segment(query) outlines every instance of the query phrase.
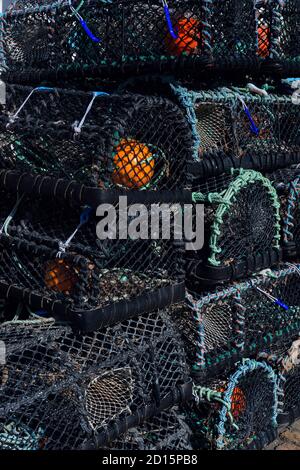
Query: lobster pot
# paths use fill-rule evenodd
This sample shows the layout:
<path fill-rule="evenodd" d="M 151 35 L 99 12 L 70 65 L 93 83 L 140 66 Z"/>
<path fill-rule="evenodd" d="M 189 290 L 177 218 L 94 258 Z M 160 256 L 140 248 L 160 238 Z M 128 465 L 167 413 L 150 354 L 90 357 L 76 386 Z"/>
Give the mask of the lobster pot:
<path fill-rule="evenodd" d="M 104 446 L 121 434 L 162 412 L 184 397 L 184 392 L 188 390 L 188 379 L 183 348 L 167 312 L 159 311 L 100 330 L 94 334 L 82 336 L 74 334 L 69 327 L 57 325 L 50 320 L 5 323 L 1 327 L 1 337 L 6 345 L 6 363 L 0 366 L 1 387 L 0 426 L 0 448 L 12 450 L 67 449 L 92 448 Z"/>
<path fill-rule="evenodd" d="M 214 377 L 224 370 L 229 370 L 238 359 L 251 356 L 255 357 L 259 352 L 271 349 L 273 354 L 278 352 L 287 341 L 298 334 L 300 323 L 300 302 L 298 266 L 294 265 L 273 271 L 268 274 L 256 276 L 242 283 L 235 283 L 224 289 L 217 289 L 205 295 L 187 293 L 187 305 L 174 307 L 173 317 L 184 340 L 188 359 L 196 377 Z"/>
<path fill-rule="evenodd" d="M 187 408 L 187 414 L 190 418 L 186 421 L 191 424 L 196 439 L 202 448 L 224 450 L 261 449 L 276 438 L 278 406 L 277 399 L 277 376 L 271 366 L 264 362 L 258 362 L 247 358 L 243 363 L 237 364 L 236 368 L 228 375 L 220 375 L 216 381 L 204 386 L 194 386 L 194 395 L 197 403 Z"/>
<path fill-rule="evenodd" d="M 188 450 L 192 450 L 191 439 L 191 435 L 192 433 L 184 418 L 180 413 L 176 406 L 168 411 L 163 412 L 152 419 L 145 422 L 142 426 L 129 430 L 125 435 L 121 436 L 118 440 L 111 442 L 107 450 Z"/>
<path fill-rule="evenodd" d="M 119 199 L 118 193 L 96 190 L 93 194 L 92 208 L 86 205 L 87 188 L 78 185 L 81 201 L 75 203 L 71 198 L 76 192 L 76 187 L 62 181 L 52 181 L 48 178 L 36 178 L 30 175 L 2 172 L 2 182 L 0 216 L 2 230 L 0 242 L 1 247 L 0 288 L 6 298 L 25 300 L 32 310 L 45 310 L 55 316 L 69 321 L 78 328 L 90 331 L 131 316 L 165 306 L 184 299 L 184 244 L 182 235 L 176 233 L 176 219 L 168 209 L 172 206 L 175 211 L 181 212 L 182 204 L 159 205 L 158 192 L 128 192 Z M 70 198 L 60 199 L 59 194 L 66 196 L 66 187 L 69 191 Z M 32 193 L 22 192 L 23 187 Z"/>
<path fill-rule="evenodd" d="M 252 170 L 234 170 L 229 174 L 225 174 L 217 178 L 210 178 L 203 184 L 198 184 L 198 178 L 196 174 L 193 187 L 197 192 L 193 193 L 194 201 L 198 204 L 204 204 L 205 223 L 204 228 L 204 244 L 202 249 L 191 250 L 187 252 L 188 264 L 188 279 L 193 289 L 202 289 L 206 285 L 212 285 L 243 277 L 276 264 L 281 260 L 280 239 L 280 225 L 279 200 L 275 190 L 270 181 L 259 173 Z"/>
<path fill-rule="evenodd" d="M 35 88 L 16 86 L 7 86 L 7 102 L 0 119 L 0 163 L 2 168 L 28 172 L 62 178 L 74 179 L 80 183 L 100 188 L 116 188 L 141 190 L 163 188 L 170 189 L 185 186 L 185 167 L 191 156 L 190 150 L 192 142 L 189 127 L 181 110 L 169 101 L 158 97 L 144 97 L 137 95 L 109 95 L 98 92 L 82 92 L 41 87 Z"/>
<path fill-rule="evenodd" d="M 209 70 L 258 70 L 261 63 L 268 61 L 274 57 L 278 40 L 279 14 L 277 2 L 273 1 L 239 0 L 170 0 L 166 2 L 159 0 L 150 0 L 145 3 L 139 0 L 134 0 L 129 3 L 124 1 L 100 2 L 88 0 L 83 4 L 78 0 L 52 2 L 48 0 L 38 0 L 34 2 L 16 1 L 9 11 L 2 17 L 2 67 L 8 79 L 13 81 L 17 77 L 24 81 L 43 79 L 49 80 L 64 76 L 97 75 L 101 77 L 125 75 L 153 71 L 172 71 L 180 73 L 209 66 Z"/>
<path fill-rule="evenodd" d="M 150 0 L 144 3 L 140 0 L 103 2 L 88 0 L 83 4 L 78 0 L 53 2 L 49 0 L 38 0 L 34 2 L 18 1 L 2 18 L 2 42 L 3 68 L 10 77 L 16 78 L 19 69 L 23 80 L 46 79 L 54 79 L 58 76 L 97 75 L 102 77 L 151 70 L 170 70 L 176 67 L 193 65 L 204 60 L 202 56 L 208 48 L 204 40 L 209 40 L 208 33 L 204 34 L 203 24 L 206 1 L 186 0 L 169 0 L 167 7 L 161 0 Z"/>
<path fill-rule="evenodd" d="M 255 170 L 271 171 L 300 161 L 300 142 L 298 129 L 300 124 L 299 110 L 297 105 L 292 103 L 290 95 L 269 94 L 268 96 L 261 96 L 236 88 L 219 88 L 197 92 L 188 90 L 173 84 L 172 89 L 185 112 L 193 131 L 194 139 L 194 158 L 200 162 L 194 165 L 200 178 L 204 178 L 222 173 L 227 169 L 235 167 L 251 168 Z"/>
<path fill-rule="evenodd" d="M 267 176 L 272 182 L 276 189 L 280 199 L 281 209 L 282 231 L 282 244 L 284 252 L 284 256 L 288 259 L 292 259 L 299 255 L 300 251 L 300 208 L 299 204 L 300 182 L 300 169 L 294 168 L 279 170 Z"/>
<path fill-rule="evenodd" d="M 280 1 L 278 0 L 276 7 L 274 10 L 274 22 L 276 25 L 278 33 L 275 38 L 274 45 L 274 59 L 281 65 L 281 69 L 286 76 L 289 74 L 299 74 L 300 68 L 300 40 L 297 31 L 299 30 L 300 18 L 300 4 L 299 0 L 288 0 Z"/>

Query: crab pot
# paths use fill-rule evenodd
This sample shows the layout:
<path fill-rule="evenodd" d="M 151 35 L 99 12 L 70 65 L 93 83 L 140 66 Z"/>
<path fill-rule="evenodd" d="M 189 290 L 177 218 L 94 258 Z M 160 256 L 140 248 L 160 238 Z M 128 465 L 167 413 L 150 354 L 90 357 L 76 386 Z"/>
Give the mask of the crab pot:
<path fill-rule="evenodd" d="M 203 294 L 187 293 L 187 306 L 179 305 L 173 308 L 173 317 L 183 338 L 189 363 L 192 368 L 194 376 L 200 380 L 209 377 L 214 377 L 224 370 L 229 370 L 238 359 L 254 356 L 268 348 L 277 351 L 298 333 L 300 324 L 300 301 L 298 265 L 292 265 L 266 274 L 253 277 L 242 283 L 234 283 L 228 287 Z"/>
<path fill-rule="evenodd" d="M 187 251 L 187 261 L 188 281 L 194 289 L 204 290 L 205 286 L 218 284 L 247 276 L 251 273 L 276 265 L 281 260 L 280 237 L 280 225 L 279 200 L 275 190 L 268 179 L 258 172 L 251 170 L 234 170 L 229 174 L 210 178 L 204 183 L 198 183 L 198 174 L 194 175 L 193 187 L 194 191 L 193 196 L 195 203 L 204 204 L 205 225 L 204 230 L 204 246 L 200 249 Z"/>
<path fill-rule="evenodd" d="M 143 71 L 162 70 L 166 71 L 206 63 L 209 49 L 209 34 L 205 27 L 206 6 L 209 1 L 183 0 L 169 0 L 166 8 L 161 0 L 153 0 L 145 2 L 140 0 L 103 2 L 95 0 L 86 0 L 83 5 L 79 0 L 66 1 L 38 0 L 34 2 L 17 1 L 1 20 L 3 34 L 2 45 L 3 67 L 9 77 L 15 78 L 20 70 L 20 79 L 54 79 L 59 76 L 94 75 L 104 77 Z"/>
<path fill-rule="evenodd" d="M 294 76 L 290 74 L 299 74 L 300 70 L 300 41 L 298 32 L 300 19 L 300 4 L 299 0 L 283 0 L 285 1 L 276 0 L 274 11 L 274 25 L 276 25 L 277 33 L 274 38 L 274 52 L 273 56 L 275 61 L 280 64 L 282 72 L 287 76 Z"/>
<path fill-rule="evenodd" d="M 282 230 L 282 240 L 283 252 L 286 259 L 293 259 L 299 255 L 300 251 L 300 208 L 299 204 L 300 182 L 300 169 L 294 168 L 279 170 L 267 176 L 272 182 L 276 189 L 280 199 L 281 208 Z"/>
<path fill-rule="evenodd" d="M 122 434 L 148 420 L 185 398 L 190 399 L 191 389 L 188 378 L 183 347 L 166 310 L 122 322 L 89 335 L 76 335 L 69 327 L 53 323 L 52 319 L 26 322 L 11 322 L 1 326 L 1 337 L 7 346 L 7 363 L 0 366 L 1 389 L 0 424 L 0 448 L 12 450 L 62 450 L 99 447 L 107 445 Z"/>
<path fill-rule="evenodd" d="M 119 439 L 110 443 L 106 450 L 164 450 L 192 450 L 191 441 L 191 435 L 192 433 L 184 418 L 179 411 L 177 407 L 174 407 L 169 410 L 163 412 L 152 419 L 147 421 L 141 426 L 131 429 L 124 435 L 119 437 Z"/>
<path fill-rule="evenodd" d="M 35 88 L 16 86 L 7 86 L 7 102 L 0 120 L 0 163 L 2 168 L 13 169 L 60 178 L 73 179 L 80 183 L 104 189 L 110 188 L 144 190 L 183 188 L 186 184 L 186 164 L 190 161 L 192 140 L 189 126 L 181 110 L 174 104 L 164 98 L 133 95 L 108 95 L 97 92 L 82 92 L 41 87 Z"/>
<path fill-rule="evenodd" d="M 34 311 L 42 309 L 59 318 L 63 318 L 77 328 L 90 331 L 135 315 L 172 304 L 184 299 L 184 241 L 177 229 L 177 218 L 168 210 L 172 205 L 180 214 L 182 205 L 178 204 L 159 205 L 158 192 L 144 191 L 127 191 L 119 200 L 119 192 L 95 190 L 78 185 L 70 185 L 68 181 L 59 181 L 27 175 L 17 175 L 12 172 L 2 172 L 0 179 L 1 194 L 0 217 L 2 230 L 0 242 L 1 247 L 0 290 L 8 298 L 25 300 Z M 164 202 L 174 202 L 174 193 L 160 192 Z M 93 198 L 89 198 L 90 208 L 85 197 L 91 189 Z M 76 191 L 82 200 L 75 203 L 71 196 L 75 197 Z M 96 215 L 98 206 L 104 210 Z M 157 222 L 155 232 L 151 224 Z M 136 210 L 141 211 L 138 220 Z M 169 231 L 164 233 L 166 225 Z"/>
<path fill-rule="evenodd" d="M 87 0 L 82 4 L 80 0 L 51 2 L 50 0 L 38 0 L 34 2 L 17 1 L 1 18 L 2 38 L 2 66 L 7 80 L 54 80 L 59 77 L 92 76 L 96 75 L 101 77 L 125 75 L 153 71 L 172 71 L 179 74 L 194 69 L 224 70 L 259 71 L 260 65 L 275 59 L 278 43 L 279 11 L 277 3 L 272 1 L 236 0 L 170 0 L 164 4 L 161 0 L 121 2 L 113 1 L 109 3 Z"/>
<path fill-rule="evenodd" d="M 241 167 L 262 171 L 273 171 L 277 168 L 282 168 L 292 164 L 300 162 L 300 142 L 298 129 L 300 125 L 299 109 L 297 105 L 292 103 L 290 95 L 270 94 L 266 96 L 257 95 L 238 88 L 218 88 L 201 91 L 191 91 L 173 84 L 172 91 L 185 113 L 192 130 L 194 138 L 193 156 L 199 162 L 193 164 L 195 170 L 202 179 L 212 176 L 216 176 L 233 167 L 237 168 Z M 247 106 L 247 112 L 243 106 Z"/>
<path fill-rule="evenodd" d="M 246 359 L 243 363 L 237 364 L 234 370 L 228 375 L 220 375 L 218 379 L 203 386 L 194 386 L 195 404 L 187 408 L 188 422 L 202 448 L 224 450 L 261 449 L 275 439 L 277 428 L 277 376 L 271 366 L 264 362 L 258 362 L 254 360 Z"/>

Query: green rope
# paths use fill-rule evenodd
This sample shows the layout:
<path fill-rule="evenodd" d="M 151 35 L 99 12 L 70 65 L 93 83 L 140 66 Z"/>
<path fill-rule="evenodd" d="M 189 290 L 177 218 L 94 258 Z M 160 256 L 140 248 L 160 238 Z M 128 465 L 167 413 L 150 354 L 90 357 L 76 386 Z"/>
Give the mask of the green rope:
<path fill-rule="evenodd" d="M 274 226 L 275 230 L 274 241 L 274 247 L 279 250 L 280 248 L 280 241 L 281 237 L 280 233 L 281 229 L 280 224 L 280 203 L 275 189 L 272 185 L 271 182 L 260 173 L 252 170 L 237 169 L 239 170 L 232 169 L 232 175 L 239 175 L 230 184 L 224 195 L 222 192 L 222 201 L 217 209 L 212 227 L 209 246 L 212 253 L 208 260 L 209 263 L 213 266 L 218 266 L 222 263 L 217 259 L 217 255 L 223 251 L 219 246 L 219 238 L 221 234 L 221 226 L 223 223 L 224 216 L 235 201 L 238 194 L 241 190 L 250 184 L 256 182 L 261 182 L 264 187 L 266 188 L 272 202 L 272 205 L 275 211 L 275 222 Z"/>
<path fill-rule="evenodd" d="M 223 197 L 226 193 L 226 191 L 224 191 L 220 193 L 213 193 L 205 194 L 198 192 L 193 192 L 192 195 L 192 201 L 195 203 L 203 202 L 207 202 L 211 204 L 228 204 L 228 201 Z"/>
<path fill-rule="evenodd" d="M 196 386 L 198 385 L 193 384 L 193 395 L 197 404 L 201 401 L 206 401 L 210 402 L 212 401 L 217 402 L 221 404 L 226 407 L 228 411 L 227 412 L 231 423 L 233 427 L 237 430 L 239 429 L 238 424 L 234 423 L 234 419 L 232 414 L 231 411 L 231 403 L 229 403 L 223 399 L 223 397 L 224 393 L 213 390 L 206 387 Z"/>

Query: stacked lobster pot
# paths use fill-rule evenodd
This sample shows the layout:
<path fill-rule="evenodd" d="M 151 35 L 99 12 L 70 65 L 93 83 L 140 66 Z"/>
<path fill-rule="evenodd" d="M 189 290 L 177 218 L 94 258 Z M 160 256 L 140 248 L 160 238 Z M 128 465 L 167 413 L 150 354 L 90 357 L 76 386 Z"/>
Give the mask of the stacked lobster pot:
<path fill-rule="evenodd" d="M 47 87 L 30 87 L 7 85 L 6 101 L 0 117 L 1 172 L 1 256 L 0 291 L 8 303 L 2 305 L 0 336 L 6 347 L 6 361 L 1 367 L 0 447 L 7 450 L 82 449 L 130 447 L 147 449 L 190 445 L 190 430 L 173 406 L 193 396 L 183 343 L 170 316 L 170 306 L 185 298 L 185 247 L 174 220 L 169 220 L 169 237 L 162 237 L 160 221 L 164 214 L 158 211 L 160 204 L 176 203 L 178 212 L 184 202 L 192 202 L 192 193 L 186 190 L 186 169 L 191 153 L 192 138 L 188 124 L 180 108 L 164 98 L 84 92 Z M 154 435 L 158 425 L 161 434 Z M 158 226 L 153 226 L 155 214 Z"/>
<path fill-rule="evenodd" d="M 300 45 L 297 30 L 300 9 L 298 0 L 157 0 L 148 2 L 137 0 L 129 3 L 124 0 L 107 2 L 95 0 L 22 0 L 16 0 L 1 18 L 2 48 L 1 60 L 4 77 L 9 81 L 28 82 L 82 76 L 103 78 L 133 75 L 148 72 L 173 72 L 185 78 L 188 72 L 193 77 L 196 71 L 224 72 L 232 70 L 241 74 L 263 72 L 278 74 L 285 72 L 292 75 L 299 71 Z"/>
<path fill-rule="evenodd" d="M 172 91 L 186 115 L 194 135 L 194 162 L 189 167 L 189 182 L 195 203 L 204 203 L 205 223 L 204 244 L 200 250 L 187 252 L 187 283 L 186 304 L 174 309 L 174 318 L 181 332 L 194 381 L 193 392 L 196 402 L 185 407 L 187 421 L 194 432 L 197 446 L 210 449 L 261 449 L 275 438 L 280 427 L 289 424 L 299 416 L 299 384 L 298 369 L 300 305 L 299 289 L 300 277 L 298 227 L 300 162 L 299 119 L 298 105 L 283 87 L 271 91 L 249 85 L 244 89 L 230 87 L 194 92 L 173 84 Z"/>
<path fill-rule="evenodd" d="M 300 245 L 300 136 L 299 89 L 300 77 L 300 44 L 298 34 L 300 0 L 141 0 L 14 0 L 0 19 L 0 450 L 51 450 L 94 449 L 119 450 L 260 449 L 276 437 L 278 429 L 299 417 Z M 234 81 L 228 82 L 229 72 L 234 72 Z"/>

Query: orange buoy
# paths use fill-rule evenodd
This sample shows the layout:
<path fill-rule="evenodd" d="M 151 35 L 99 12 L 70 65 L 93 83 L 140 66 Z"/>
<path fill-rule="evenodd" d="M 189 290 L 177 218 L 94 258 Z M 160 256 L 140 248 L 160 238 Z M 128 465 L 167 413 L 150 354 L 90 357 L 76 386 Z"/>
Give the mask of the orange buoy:
<path fill-rule="evenodd" d="M 184 18 L 179 19 L 176 24 L 174 28 L 177 34 L 177 39 L 172 38 L 168 35 L 166 40 L 167 44 L 168 51 L 173 55 L 179 56 L 183 53 L 190 54 L 194 53 L 198 47 L 200 42 L 199 21 L 193 18 Z"/>
<path fill-rule="evenodd" d="M 116 149 L 116 153 L 113 159 L 115 167 L 112 177 L 114 183 L 129 188 L 142 188 L 150 182 L 154 174 L 154 169 L 155 163 L 154 158 L 148 147 L 144 144 L 132 139 L 122 139 Z"/>
<path fill-rule="evenodd" d="M 258 28 L 258 56 L 265 58 L 269 56 L 270 43 L 269 39 L 270 31 L 269 27 L 267 25 L 263 25 L 259 27 Z"/>
<path fill-rule="evenodd" d="M 45 283 L 48 288 L 64 293 L 71 292 L 78 280 L 78 278 L 73 268 L 67 264 L 64 260 L 60 259 L 56 259 L 47 263 L 45 277 Z"/>
<path fill-rule="evenodd" d="M 238 418 L 240 414 L 244 412 L 246 408 L 246 398 L 241 388 L 239 387 L 235 387 L 232 394 L 231 399 L 231 412 L 234 419 Z M 222 388 L 218 390 L 220 392 L 224 392 L 226 388 Z"/>

